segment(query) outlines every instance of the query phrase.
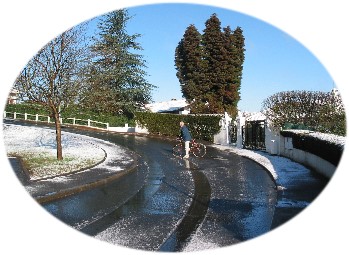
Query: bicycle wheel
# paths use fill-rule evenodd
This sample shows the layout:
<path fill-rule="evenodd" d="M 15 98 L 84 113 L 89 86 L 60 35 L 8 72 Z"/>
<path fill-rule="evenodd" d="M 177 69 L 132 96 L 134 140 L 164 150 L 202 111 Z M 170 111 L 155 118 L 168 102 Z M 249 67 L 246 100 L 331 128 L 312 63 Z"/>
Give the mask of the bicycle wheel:
<path fill-rule="evenodd" d="M 183 148 L 182 144 L 178 144 L 174 146 L 172 150 L 173 154 L 176 157 L 180 157 L 181 159 L 184 155 L 184 146 Z"/>
<path fill-rule="evenodd" d="M 192 149 L 192 153 L 197 157 L 201 157 L 205 156 L 206 152 L 206 147 L 205 145 L 200 143 L 196 143 L 193 147 Z"/>

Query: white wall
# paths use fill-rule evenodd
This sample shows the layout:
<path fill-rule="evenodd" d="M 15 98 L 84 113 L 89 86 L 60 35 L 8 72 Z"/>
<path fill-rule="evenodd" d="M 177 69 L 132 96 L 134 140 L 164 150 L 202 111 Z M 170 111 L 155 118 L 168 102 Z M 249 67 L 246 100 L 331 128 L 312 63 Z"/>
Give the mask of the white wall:
<path fill-rule="evenodd" d="M 315 170 L 319 173 L 328 178 L 332 177 L 337 167 L 329 162 L 311 153 L 301 150 L 294 148 L 293 149 L 292 138 L 286 137 L 284 137 L 280 135 L 280 147 L 279 147 L 281 156 L 284 156 L 304 165 L 309 167 Z"/>

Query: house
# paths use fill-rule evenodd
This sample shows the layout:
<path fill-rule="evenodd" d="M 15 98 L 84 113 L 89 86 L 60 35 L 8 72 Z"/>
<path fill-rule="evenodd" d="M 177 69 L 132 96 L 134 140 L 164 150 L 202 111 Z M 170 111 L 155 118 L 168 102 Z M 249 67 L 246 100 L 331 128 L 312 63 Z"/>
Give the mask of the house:
<path fill-rule="evenodd" d="M 15 104 L 17 103 L 19 91 L 15 89 L 11 89 L 11 90 L 8 96 L 7 104 Z"/>
<path fill-rule="evenodd" d="M 189 114 L 190 112 L 189 106 L 185 99 L 179 99 L 181 100 L 173 99 L 169 100 L 171 101 L 158 102 L 145 105 L 145 108 L 150 111 L 156 113 L 164 113 L 183 114 Z"/>

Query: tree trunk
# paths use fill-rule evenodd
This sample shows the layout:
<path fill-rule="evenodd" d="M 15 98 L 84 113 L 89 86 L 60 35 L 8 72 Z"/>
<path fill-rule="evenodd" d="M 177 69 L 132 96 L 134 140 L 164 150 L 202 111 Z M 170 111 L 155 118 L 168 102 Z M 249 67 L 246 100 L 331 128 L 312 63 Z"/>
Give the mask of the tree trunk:
<path fill-rule="evenodd" d="M 56 136 L 57 154 L 57 160 L 63 160 L 62 150 L 61 133 L 61 125 L 58 112 L 57 114 L 56 112 L 54 115 L 56 131 Z"/>

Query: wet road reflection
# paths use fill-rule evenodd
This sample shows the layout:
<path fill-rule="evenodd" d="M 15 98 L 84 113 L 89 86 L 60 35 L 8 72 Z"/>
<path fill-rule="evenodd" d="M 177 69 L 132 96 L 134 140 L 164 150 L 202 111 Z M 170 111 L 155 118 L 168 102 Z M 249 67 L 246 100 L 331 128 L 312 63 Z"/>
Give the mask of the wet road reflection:
<path fill-rule="evenodd" d="M 106 140 L 122 145 L 134 151 L 140 155 L 140 160 L 137 170 L 130 175 L 100 188 L 91 190 L 44 205 L 47 210 L 62 221 L 86 234 L 108 242 L 132 248 L 155 251 L 188 251 L 219 247 L 233 244 L 253 238 L 270 231 L 276 200 L 275 184 L 266 171 L 253 161 L 226 152 L 208 148 L 207 154 L 203 159 L 193 158 L 186 160 L 177 159 L 172 156 L 171 150 L 174 143 L 168 140 L 144 137 L 126 136 L 115 134 L 74 131 Z"/>

